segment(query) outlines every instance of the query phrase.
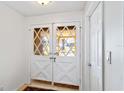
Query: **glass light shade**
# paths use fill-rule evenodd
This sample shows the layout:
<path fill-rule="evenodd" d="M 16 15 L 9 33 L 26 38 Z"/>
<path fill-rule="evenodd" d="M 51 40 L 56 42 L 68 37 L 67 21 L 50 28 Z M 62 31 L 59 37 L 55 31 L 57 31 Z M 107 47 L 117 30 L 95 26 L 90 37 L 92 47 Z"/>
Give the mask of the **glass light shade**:
<path fill-rule="evenodd" d="M 46 5 L 51 1 L 47 0 L 38 0 L 38 3 L 44 6 L 45 5 Z"/>

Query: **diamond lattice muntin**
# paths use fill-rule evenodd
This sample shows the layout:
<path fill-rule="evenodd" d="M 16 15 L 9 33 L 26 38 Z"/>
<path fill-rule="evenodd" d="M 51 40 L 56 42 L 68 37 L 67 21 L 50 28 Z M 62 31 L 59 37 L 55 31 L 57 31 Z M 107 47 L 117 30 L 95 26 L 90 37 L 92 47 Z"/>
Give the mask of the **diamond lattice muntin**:
<path fill-rule="evenodd" d="M 49 29 L 48 27 L 45 27 L 41 28 L 34 28 L 34 53 L 35 55 L 48 56 L 50 51 L 49 38 L 50 38 Z"/>
<path fill-rule="evenodd" d="M 56 48 L 57 52 L 57 56 L 75 56 L 76 54 L 76 27 L 74 26 L 58 26 L 56 30 L 57 30 L 57 34 L 56 32 L 57 37 L 56 40 L 57 40 L 57 44 Z"/>

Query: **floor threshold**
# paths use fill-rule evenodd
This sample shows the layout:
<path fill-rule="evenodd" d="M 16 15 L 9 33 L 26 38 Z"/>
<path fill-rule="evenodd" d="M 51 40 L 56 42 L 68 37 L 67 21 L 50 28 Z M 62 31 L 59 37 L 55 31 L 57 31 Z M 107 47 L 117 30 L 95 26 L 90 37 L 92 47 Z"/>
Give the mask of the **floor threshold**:
<path fill-rule="evenodd" d="M 29 84 L 25 84 L 18 90 L 21 91 L 79 91 L 79 86 L 69 85 L 64 84 L 56 83 L 53 85 L 52 86 L 51 82 L 38 80 L 31 80 L 33 81 Z"/>

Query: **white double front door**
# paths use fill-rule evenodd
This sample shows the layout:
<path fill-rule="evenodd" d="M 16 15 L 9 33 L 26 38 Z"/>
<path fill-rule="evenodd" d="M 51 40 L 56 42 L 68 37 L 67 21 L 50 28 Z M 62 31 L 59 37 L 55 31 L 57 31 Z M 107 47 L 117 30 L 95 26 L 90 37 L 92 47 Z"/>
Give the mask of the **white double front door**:
<path fill-rule="evenodd" d="M 31 47 L 32 52 L 31 63 L 31 79 L 43 80 L 60 83 L 66 84 L 79 85 L 80 81 L 80 59 L 80 42 L 79 27 L 79 23 L 75 22 L 71 23 L 67 23 L 53 24 L 41 25 L 33 26 L 31 33 L 32 33 L 32 42 Z"/>

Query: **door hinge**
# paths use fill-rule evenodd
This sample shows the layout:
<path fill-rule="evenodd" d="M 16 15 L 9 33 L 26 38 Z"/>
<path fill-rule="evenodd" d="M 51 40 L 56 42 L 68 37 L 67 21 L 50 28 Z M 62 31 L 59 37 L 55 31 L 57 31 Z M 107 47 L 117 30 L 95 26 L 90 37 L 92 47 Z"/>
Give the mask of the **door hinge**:
<path fill-rule="evenodd" d="M 79 30 L 81 31 L 82 26 L 79 26 Z"/>

